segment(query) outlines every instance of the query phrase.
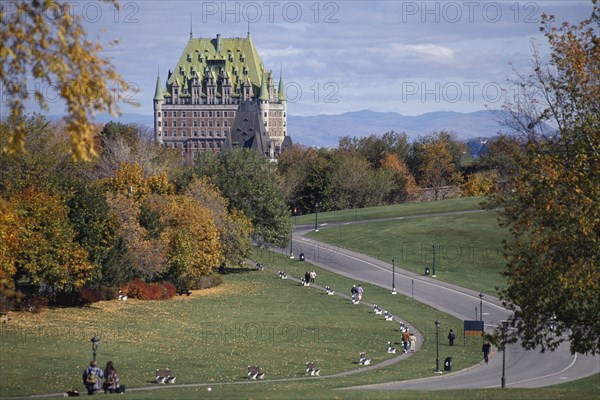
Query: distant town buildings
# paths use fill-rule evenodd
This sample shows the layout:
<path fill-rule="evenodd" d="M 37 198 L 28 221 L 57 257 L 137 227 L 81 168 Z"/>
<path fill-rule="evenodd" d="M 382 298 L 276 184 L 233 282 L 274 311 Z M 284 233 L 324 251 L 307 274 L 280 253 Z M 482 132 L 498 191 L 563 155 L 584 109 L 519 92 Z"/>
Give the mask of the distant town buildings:
<path fill-rule="evenodd" d="M 276 159 L 284 147 L 292 145 L 287 130 L 287 107 L 283 79 L 280 72 L 278 86 L 274 82 L 273 72 L 266 70 L 248 32 L 247 38 L 221 38 L 218 33 L 215 38 L 193 38 L 192 34 L 174 70 L 169 70 L 165 87 L 161 85 L 160 74 L 157 78 L 154 100 L 154 124 L 155 140 L 170 148 L 179 149 L 186 161 L 191 161 L 202 151 L 218 152 L 226 148 L 247 147 L 260 152 L 272 160 Z"/>

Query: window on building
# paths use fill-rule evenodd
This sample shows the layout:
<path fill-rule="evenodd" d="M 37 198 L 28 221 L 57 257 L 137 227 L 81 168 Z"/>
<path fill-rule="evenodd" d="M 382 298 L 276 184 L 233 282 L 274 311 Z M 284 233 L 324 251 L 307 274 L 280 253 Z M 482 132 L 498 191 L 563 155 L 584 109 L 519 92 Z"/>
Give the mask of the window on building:
<path fill-rule="evenodd" d="M 193 117 L 196 118 L 197 116 L 197 111 L 194 111 L 193 113 Z"/>
<path fill-rule="evenodd" d="M 197 137 L 198 135 L 198 131 L 196 130 L 193 131 L 193 136 Z"/>
<path fill-rule="evenodd" d="M 182 126 L 185 127 L 186 127 L 186 120 L 183 120 L 182 122 Z"/>
<path fill-rule="evenodd" d="M 182 136 L 186 136 L 186 130 L 182 130 Z"/>
<path fill-rule="evenodd" d="M 172 115 L 173 113 L 173 117 L 177 117 L 177 112 L 175 111 L 173 111 Z"/>
<path fill-rule="evenodd" d="M 264 117 L 267 117 L 267 112 L 264 112 Z"/>
<path fill-rule="evenodd" d="M 201 113 L 201 117 L 205 117 L 205 113 L 203 110 Z"/>
<path fill-rule="evenodd" d="M 226 127 L 228 126 L 228 121 L 226 120 L 223 121 L 223 126 Z"/>
<path fill-rule="evenodd" d="M 211 117 L 212 117 L 213 114 L 212 111 L 209 111 L 208 116 Z"/>
<path fill-rule="evenodd" d="M 216 137 L 220 137 L 221 131 L 220 130 L 216 130 Z"/>
<path fill-rule="evenodd" d="M 186 113 L 184 110 L 182 113 L 182 117 L 186 117 Z"/>
<path fill-rule="evenodd" d="M 211 130 L 208 131 L 208 136 L 211 137 L 213 136 L 213 131 Z"/>
<path fill-rule="evenodd" d="M 205 122 L 203 119 L 201 122 L 201 126 L 204 127 L 205 126 Z"/>
<path fill-rule="evenodd" d="M 160 136 L 161 136 L 161 131 L 157 131 L 157 135 Z"/>
<path fill-rule="evenodd" d="M 175 120 L 173 120 L 173 126 L 172 124 L 173 127 L 177 127 L 177 121 Z"/>
<path fill-rule="evenodd" d="M 193 126 L 196 127 L 197 127 L 197 122 L 195 119 L 193 122 Z"/>
<path fill-rule="evenodd" d="M 212 121 L 208 121 L 208 126 L 211 127 L 212 127 Z"/>
<path fill-rule="evenodd" d="M 228 111 L 224 111 L 223 115 L 224 117 L 228 117 Z"/>
<path fill-rule="evenodd" d="M 161 113 L 160 111 L 157 113 L 157 117 L 161 117 Z"/>
<path fill-rule="evenodd" d="M 161 125 L 161 120 L 160 122 L 159 120 L 157 125 L 160 127 Z"/>
<path fill-rule="evenodd" d="M 201 131 L 201 136 L 204 137 L 206 136 L 206 131 L 204 130 Z"/>
<path fill-rule="evenodd" d="M 198 148 L 198 142 L 194 142 L 194 148 Z"/>
<path fill-rule="evenodd" d="M 219 127 L 220 127 L 221 123 L 220 124 L 220 120 L 217 120 L 216 122 L 216 126 Z"/>
<path fill-rule="evenodd" d="M 221 115 L 220 111 L 217 111 L 216 113 L 216 117 L 220 117 L 220 113 Z"/>
<path fill-rule="evenodd" d="M 173 130 L 172 133 L 173 136 L 177 136 L 177 131 L 175 130 Z"/>

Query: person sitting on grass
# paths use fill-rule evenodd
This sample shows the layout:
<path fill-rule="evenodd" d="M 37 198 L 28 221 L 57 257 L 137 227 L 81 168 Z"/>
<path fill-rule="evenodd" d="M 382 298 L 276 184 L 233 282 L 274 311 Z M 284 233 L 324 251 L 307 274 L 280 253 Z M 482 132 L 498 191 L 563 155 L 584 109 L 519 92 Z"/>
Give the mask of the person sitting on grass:
<path fill-rule="evenodd" d="M 103 370 L 97 366 L 96 360 L 92 360 L 90 364 L 84 371 L 82 376 L 83 382 L 87 390 L 89 395 L 96 394 L 100 389 L 102 384 L 101 380 L 104 376 Z"/>
<path fill-rule="evenodd" d="M 104 387 L 104 393 L 117 393 L 120 385 L 119 377 L 115 368 L 112 361 L 108 361 L 105 368 L 104 373 L 105 378 Z"/>

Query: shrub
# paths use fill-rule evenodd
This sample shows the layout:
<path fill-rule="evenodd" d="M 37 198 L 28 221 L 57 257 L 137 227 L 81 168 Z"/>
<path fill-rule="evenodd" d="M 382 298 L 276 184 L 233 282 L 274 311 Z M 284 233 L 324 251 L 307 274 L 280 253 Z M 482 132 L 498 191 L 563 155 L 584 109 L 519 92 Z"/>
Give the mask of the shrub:
<path fill-rule="evenodd" d="M 35 295 L 31 295 L 24 299 L 19 305 L 19 310 L 24 311 L 32 312 L 33 313 L 37 313 L 41 311 L 48 306 L 48 298 Z"/>
<path fill-rule="evenodd" d="M 81 304 L 89 304 L 97 302 L 101 300 L 102 300 L 100 291 L 95 289 L 87 288 L 85 288 L 80 291 L 79 295 L 79 299 Z"/>
<path fill-rule="evenodd" d="M 206 289 L 220 285 L 222 282 L 222 278 L 220 275 L 214 274 L 210 274 L 212 275 L 206 275 L 201 277 L 197 280 L 196 281 L 193 287 L 195 289 Z"/>
<path fill-rule="evenodd" d="M 127 288 L 128 297 L 143 300 L 158 300 L 172 298 L 176 293 L 176 288 L 171 282 L 151 283 L 147 283 L 137 280 L 130 283 Z"/>
<path fill-rule="evenodd" d="M 129 283 L 127 289 L 128 297 L 143 300 L 147 298 L 147 284 L 140 280 L 136 280 Z"/>
<path fill-rule="evenodd" d="M 175 286 L 173 283 L 169 282 L 163 282 L 163 286 L 165 290 L 166 291 L 165 296 L 166 299 L 171 298 L 175 296 L 177 291 Z"/>

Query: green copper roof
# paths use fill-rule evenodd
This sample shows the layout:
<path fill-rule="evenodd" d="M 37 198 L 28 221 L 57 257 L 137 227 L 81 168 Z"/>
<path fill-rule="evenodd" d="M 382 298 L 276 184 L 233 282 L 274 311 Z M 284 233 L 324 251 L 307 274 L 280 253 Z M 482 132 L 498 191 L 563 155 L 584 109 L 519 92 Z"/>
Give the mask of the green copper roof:
<path fill-rule="evenodd" d="M 157 79 L 154 97 L 154 101 L 160 101 L 164 100 L 163 93 L 160 82 L 160 75 L 157 75 Z"/>
<path fill-rule="evenodd" d="M 167 81 L 167 91 L 171 87 L 177 78 L 180 86 L 182 82 L 189 82 L 196 72 L 201 80 L 207 69 L 216 80 L 222 71 L 228 74 L 233 88 L 241 86 L 248 78 L 255 92 L 261 87 L 264 70 L 264 66 L 254 46 L 250 37 L 244 38 L 190 38 L 175 68 Z"/>
<path fill-rule="evenodd" d="M 279 101 L 286 101 L 285 90 L 284 86 L 283 81 L 282 75 L 280 75 L 279 83 L 278 88 L 278 97 Z"/>
<path fill-rule="evenodd" d="M 269 99 L 268 86 L 268 74 L 264 74 L 262 81 L 259 98 L 260 101 L 268 101 Z"/>

